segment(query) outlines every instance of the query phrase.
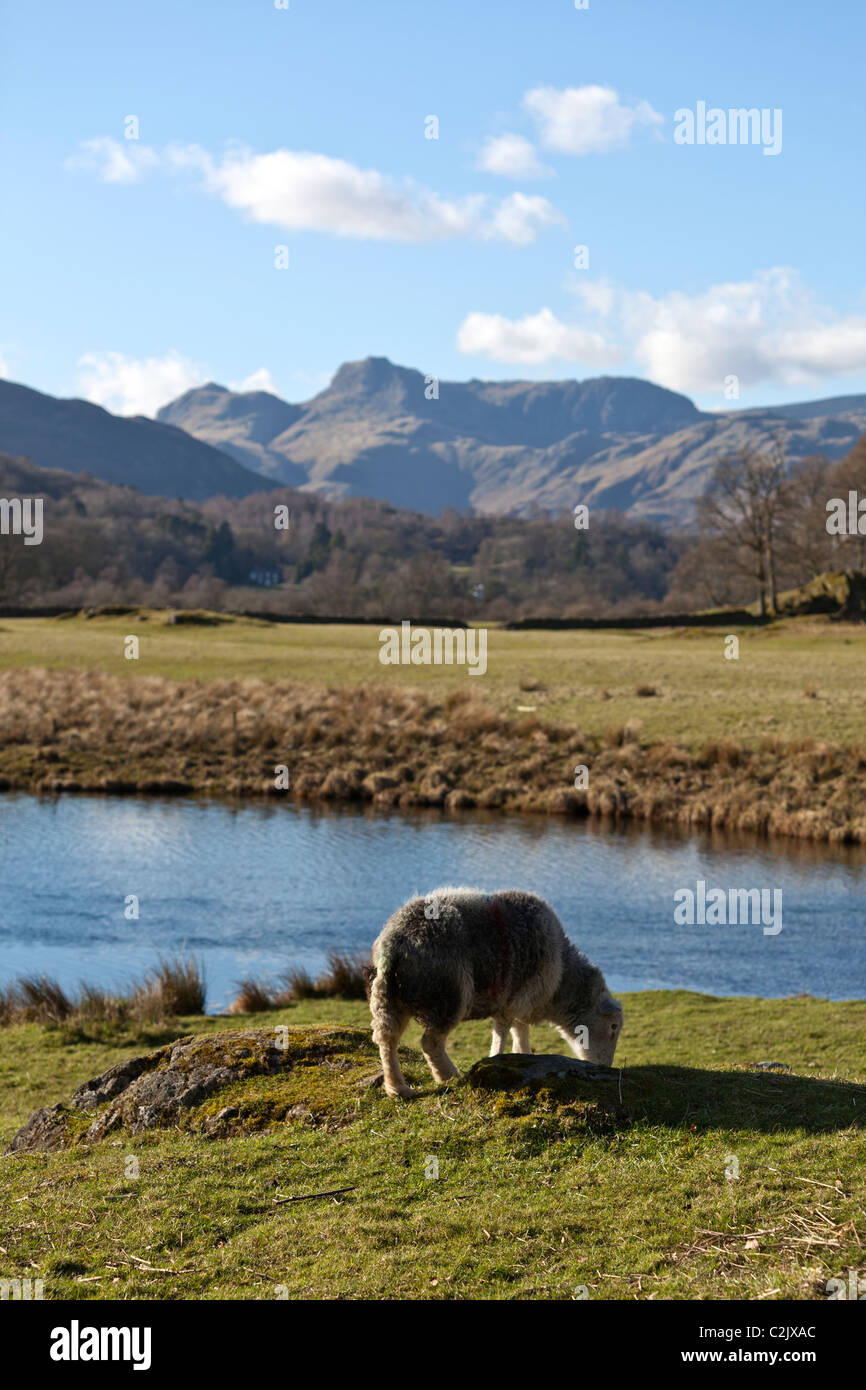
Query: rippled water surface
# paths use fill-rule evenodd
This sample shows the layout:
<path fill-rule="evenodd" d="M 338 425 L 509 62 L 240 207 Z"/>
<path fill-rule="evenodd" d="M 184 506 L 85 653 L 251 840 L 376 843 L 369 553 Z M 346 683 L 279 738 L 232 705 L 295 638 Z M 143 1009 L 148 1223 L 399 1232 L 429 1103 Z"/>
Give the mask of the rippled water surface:
<path fill-rule="evenodd" d="M 75 797 L 52 800 L 0 795 L 0 984 L 23 972 L 47 972 L 65 983 L 123 984 L 165 953 L 190 950 L 205 963 L 209 1009 L 223 1009 L 243 975 L 276 976 L 289 964 L 317 970 L 330 947 L 368 946 L 387 916 L 409 895 L 445 883 L 528 888 L 549 898 L 573 939 L 600 965 L 613 989 L 684 988 L 712 993 L 776 996 L 803 992 L 835 998 L 866 997 L 866 857 L 858 850 L 775 845 L 638 830 L 621 831 L 547 818 L 442 817 L 437 813 L 379 815 L 362 811 L 325 812 L 291 805 L 242 807 L 188 801 Z M 675 926 L 673 893 L 701 879 L 710 887 L 782 889 L 782 930 L 777 936 L 765 936 L 760 926 Z M 124 900 L 133 893 L 141 900 L 138 922 L 124 919 Z"/>

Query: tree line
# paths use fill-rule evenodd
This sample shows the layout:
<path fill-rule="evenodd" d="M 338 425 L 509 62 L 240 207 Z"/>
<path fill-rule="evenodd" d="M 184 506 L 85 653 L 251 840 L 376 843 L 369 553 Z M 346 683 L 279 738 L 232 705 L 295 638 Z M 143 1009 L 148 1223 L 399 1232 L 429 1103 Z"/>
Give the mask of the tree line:
<path fill-rule="evenodd" d="M 761 613 L 774 612 L 783 589 L 799 587 L 823 570 L 866 568 L 866 535 L 831 535 L 827 529 L 827 501 L 857 488 L 866 499 L 866 438 L 839 464 L 816 456 L 790 470 L 779 442 L 762 451 L 747 450 L 719 459 L 690 525 L 675 526 L 591 509 L 587 528 L 577 530 L 571 513 L 487 517 L 448 511 L 436 518 L 403 510 L 368 497 L 332 500 L 289 488 L 236 499 L 215 498 L 203 503 L 153 497 L 88 476 L 38 468 L 26 461 L 0 455 L 0 496 L 43 496 L 45 536 L 41 546 L 23 546 L 20 536 L 0 536 L 0 605 L 80 607 L 125 603 L 158 606 L 255 609 L 291 614 L 363 616 L 441 614 L 457 618 L 596 617 L 758 604 Z"/>

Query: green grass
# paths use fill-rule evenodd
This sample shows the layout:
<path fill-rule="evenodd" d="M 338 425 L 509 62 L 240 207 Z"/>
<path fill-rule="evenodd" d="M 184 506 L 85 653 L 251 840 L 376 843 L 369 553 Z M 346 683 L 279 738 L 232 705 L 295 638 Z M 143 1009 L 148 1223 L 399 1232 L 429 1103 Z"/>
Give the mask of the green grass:
<path fill-rule="evenodd" d="M 724 659 L 724 631 L 689 630 L 522 632 L 489 629 L 487 674 L 472 678 L 461 668 L 380 665 L 378 627 L 275 624 L 240 619 L 215 627 L 167 626 L 163 614 L 150 612 L 145 621 L 137 618 L 4 619 L 0 625 L 0 669 L 33 666 L 97 669 L 128 677 L 144 674 L 207 680 L 249 676 L 335 686 L 385 682 L 422 685 L 438 693 L 466 687 L 504 711 L 535 705 L 541 717 L 574 722 L 591 735 L 639 718 L 641 741 L 674 740 L 693 747 L 708 739 L 725 738 L 748 744 L 766 735 L 821 738 L 847 746 L 862 739 L 866 706 L 866 629 L 862 626 L 833 624 L 820 620 L 787 620 L 763 629 L 739 631 L 740 660 Z M 130 632 L 141 637 L 140 660 L 125 660 L 122 638 Z M 635 694 L 639 685 L 655 686 L 659 695 L 643 699 Z M 520 690 L 526 681 L 538 682 L 539 689 Z"/>
<path fill-rule="evenodd" d="M 338 686 L 384 681 L 425 685 L 442 692 L 468 687 L 503 711 L 534 704 L 541 716 L 577 722 L 590 735 L 639 718 L 643 741 L 675 739 L 691 747 L 709 738 L 731 738 L 747 744 L 767 734 L 823 738 L 846 746 L 862 739 L 866 697 L 866 627 L 813 619 L 781 621 L 771 627 L 740 631 L 740 660 L 724 660 L 724 632 L 700 630 L 513 632 L 489 629 L 487 675 L 470 678 L 466 670 L 418 666 L 382 666 L 378 659 L 378 628 L 265 623 L 241 618 L 219 627 L 165 627 L 164 614 L 152 613 L 141 619 L 4 619 L 0 626 L 0 669 L 18 666 L 77 667 L 110 671 L 119 675 L 211 679 L 249 676 Z M 129 631 L 140 636 L 140 660 L 125 660 L 122 640 Z M 653 685 L 660 694 L 646 699 L 634 693 L 639 685 Z M 541 688 L 521 692 L 520 681 L 538 681 Z"/>
<path fill-rule="evenodd" d="M 473 1091 L 462 1082 L 434 1088 L 423 1062 L 409 1054 L 404 1069 L 423 1094 L 403 1104 L 337 1075 L 329 1082 L 346 1124 L 330 1129 L 300 1119 L 248 1137 L 208 1140 L 189 1132 L 160 1131 L 57 1152 L 4 1158 L 0 1167 L 0 1276 L 43 1278 L 45 1298 L 278 1298 L 413 1298 L 572 1299 L 583 1286 L 591 1298 L 819 1298 L 826 1278 L 866 1265 L 866 1142 L 866 1001 L 718 999 L 682 992 L 646 992 L 625 997 L 627 1026 L 620 1047 L 622 1105 L 602 1123 L 553 1090 L 506 1096 Z M 0 1137 L 5 1143 L 36 1106 L 67 1098 L 76 1085 L 152 1043 L 71 1042 L 32 1024 L 0 1031 Z M 324 1000 L 253 1018 L 179 1020 L 177 1033 L 285 1023 L 370 1027 L 366 1005 Z M 487 1026 L 466 1024 L 453 1037 L 453 1056 L 463 1069 L 487 1051 Z M 278 1204 L 273 1199 L 352 1187 L 335 1198 Z M 538 1028 L 535 1048 L 555 1053 L 561 1045 L 552 1029 Z M 763 1059 L 788 1063 L 791 1075 L 745 1070 Z M 439 1159 L 439 1178 L 425 1177 L 431 1155 Z M 139 1177 L 127 1177 L 129 1157 L 138 1159 Z M 727 1177 L 736 1158 L 740 1177 Z M 405 1042 L 419 1044 L 414 1026 Z"/>

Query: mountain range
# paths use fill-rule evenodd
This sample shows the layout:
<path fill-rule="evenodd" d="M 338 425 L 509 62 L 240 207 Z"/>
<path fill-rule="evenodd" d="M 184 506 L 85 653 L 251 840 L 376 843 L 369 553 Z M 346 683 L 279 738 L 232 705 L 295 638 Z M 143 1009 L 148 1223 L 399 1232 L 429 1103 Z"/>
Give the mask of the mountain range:
<path fill-rule="evenodd" d="M 143 493 L 201 501 L 212 496 L 240 497 L 286 484 L 332 498 L 370 496 L 413 511 L 435 514 L 449 507 L 489 514 L 556 510 L 582 503 L 664 521 L 686 521 L 720 456 L 745 446 L 760 448 L 781 437 L 792 464 L 814 453 L 841 459 L 866 432 L 866 394 L 759 409 L 700 411 L 688 397 L 636 378 L 602 377 L 585 380 L 441 382 L 379 356 L 341 365 L 328 387 L 306 402 L 295 405 L 265 391 L 235 392 L 213 382 L 190 390 L 161 409 L 155 418 L 117 416 L 84 400 L 60 399 L 18 384 L 0 381 L 0 451 L 28 458 L 38 465 L 138 487 Z"/>
<path fill-rule="evenodd" d="M 0 450 L 11 456 L 22 456 L 41 467 L 77 473 L 87 472 L 104 481 L 134 486 L 146 494 L 202 500 L 220 494 L 238 498 L 274 485 L 227 454 L 188 432 L 146 417 L 115 416 L 101 407 L 80 399 L 60 399 L 9 381 L 0 381 Z"/>
<path fill-rule="evenodd" d="M 616 377 L 551 382 L 509 381 L 440 382 L 378 356 L 342 365 L 327 388 L 304 404 L 290 404 L 266 392 L 235 393 L 213 382 L 187 392 L 157 412 L 159 421 L 180 427 L 266 477 L 332 497 L 367 494 L 416 511 L 438 512 L 446 507 L 500 513 L 570 508 L 578 501 L 665 520 L 688 517 L 719 456 L 747 445 L 761 448 L 781 436 L 792 463 L 816 452 L 841 459 L 866 431 L 866 395 L 751 410 L 701 411 L 685 396 L 640 379 Z"/>

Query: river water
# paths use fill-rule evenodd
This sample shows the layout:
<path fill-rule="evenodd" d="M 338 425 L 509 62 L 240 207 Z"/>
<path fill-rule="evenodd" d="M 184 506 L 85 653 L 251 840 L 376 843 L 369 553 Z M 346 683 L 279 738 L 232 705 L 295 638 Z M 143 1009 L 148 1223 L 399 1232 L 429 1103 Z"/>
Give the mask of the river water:
<path fill-rule="evenodd" d="M 227 1006 L 238 980 L 248 975 L 274 979 L 290 964 L 317 971 L 330 947 L 368 947 L 387 916 L 410 895 L 450 883 L 494 889 L 520 886 L 548 897 L 574 941 L 604 970 L 612 989 L 684 988 L 715 994 L 779 996 L 805 993 L 837 999 L 866 997 L 866 852 L 853 849 L 616 828 L 551 818 L 429 812 L 377 814 L 368 809 L 324 810 L 288 804 L 231 805 L 185 799 L 0 796 L 0 986 L 21 973 L 48 973 L 69 988 L 82 981 L 122 987 L 166 953 L 193 952 L 205 966 L 210 1011 Z M 768 935 L 760 921 L 737 925 L 677 925 L 674 894 L 701 881 L 711 888 L 780 890 L 782 930 Z M 130 895 L 139 898 L 139 920 L 127 920 L 125 906 Z"/>

